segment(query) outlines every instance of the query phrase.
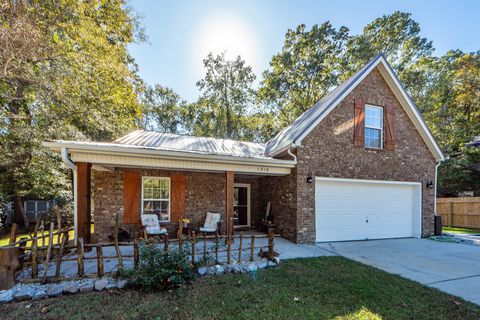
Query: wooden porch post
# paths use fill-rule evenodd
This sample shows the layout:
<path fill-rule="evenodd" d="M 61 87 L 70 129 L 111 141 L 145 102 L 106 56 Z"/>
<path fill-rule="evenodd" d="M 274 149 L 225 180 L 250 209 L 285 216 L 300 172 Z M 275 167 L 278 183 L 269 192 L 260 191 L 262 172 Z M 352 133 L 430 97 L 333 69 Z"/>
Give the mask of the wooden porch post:
<path fill-rule="evenodd" d="M 91 233 L 90 229 L 91 217 L 91 197 L 90 193 L 91 183 L 91 163 L 76 163 L 77 169 L 77 192 L 76 196 L 77 204 L 77 239 L 82 238 L 85 243 L 91 243 Z"/>
<path fill-rule="evenodd" d="M 226 173 L 226 197 L 225 210 L 226 218 L 225 216 L 226 222 L 226 232 L 229 237 L 231 237 L 233 233 L 233 218 L 234 196 L 234 172 L 228 171 Z"/>

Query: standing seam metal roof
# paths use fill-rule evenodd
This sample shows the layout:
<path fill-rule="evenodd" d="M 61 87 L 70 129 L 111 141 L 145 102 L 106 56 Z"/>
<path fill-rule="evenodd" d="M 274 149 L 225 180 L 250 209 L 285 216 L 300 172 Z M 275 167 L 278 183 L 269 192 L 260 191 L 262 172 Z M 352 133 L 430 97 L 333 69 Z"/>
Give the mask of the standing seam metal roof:
<path fill-rule="evenodd" d="M 158 132 L 142 130 L 136 130 L 112 142 L 117 144 L 148 148 L 170 151 L 190 152 L 194 153 L 209 154 L 232 156 L 241 157 L 270 159 L 264 155 L 265 144 L 232 140 L 228 139 L 222 139 L 206 137 L 199 137 Z"/>

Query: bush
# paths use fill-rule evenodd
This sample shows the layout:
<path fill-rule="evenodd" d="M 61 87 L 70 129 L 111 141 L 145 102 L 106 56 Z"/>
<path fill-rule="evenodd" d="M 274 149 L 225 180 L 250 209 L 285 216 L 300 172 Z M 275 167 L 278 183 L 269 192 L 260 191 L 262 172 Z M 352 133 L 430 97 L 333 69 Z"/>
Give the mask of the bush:
<path fill-rule="evenodd" d="M 122 276 L 129 278 L 132 286 L 147 291 L 162 290 L 177 287 L 190 282 L 194 280 L 196 275 L 196 270 L 190 263 L 185 253 L 188 250 L 182 250 L 182 252 L 175 251 L 171 251 L 167 253 L 163 251 L 163 246 L 158 240 L 150 239 L 139 243 L 139 267 L 135 270 L 127 270 Z"/>

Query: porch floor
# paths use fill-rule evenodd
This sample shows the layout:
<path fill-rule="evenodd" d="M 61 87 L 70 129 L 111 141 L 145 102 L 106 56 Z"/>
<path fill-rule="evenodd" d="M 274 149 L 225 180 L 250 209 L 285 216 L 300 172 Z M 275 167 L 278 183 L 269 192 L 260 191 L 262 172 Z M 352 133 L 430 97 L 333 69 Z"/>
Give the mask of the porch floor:
<path fill-rule="evenodd" d="M 304 258 L 309 257 L 327 256 L 336 255 L 315 245 L 296 244 L 282 237 L 274 237 L 274 249 L 279 255 L 280 259 Z M 118 261 L 114 246 L 103 247 L 104 265 L 104 273 L 116 272 L 118 268 Z M 248 261 L 250 258 L 250 252 L 251 234 L 264 235 L 256 231 L 251 230 L 243 232 L 244 236 L 242 246 L 242 261 Z M 60 273 L 62 277 L 77 277 L 78 265 L 77 261 L 63 261 L 61 265 L 61 271 Z M 84 274 L 97 274 L 97 259 L 86 259 L 84 262 Z M 231 244 L 231 263 L 236 263 L 238 259 L 239 240 L 235 239 Z M 223 240 L 219 246 L 219 263 L 226 264 L 227 259 L 226 245 Z M 202 260 L 204 247 L 203 240 L 199 239 L 195 245 L 196 261 Z M 120 246 L 120 250 L 123 256 L 133 256 L 133 244 L 126 246 Z M 133 269 L 133 257 L 122 257 L 123 269 Z M 263 247 L 268 250 L 268 238 L 255 238 L 255 247 Z M 17 276 L 17 280 L 22 280 L 31 278 L 31 268 L 26 268 Z M 54 277 L 55 274 L 56 262 L 54 261 L 49 264 L 47 273 L 47 277 Z M 211 240 L 207 240 L 207 251 L 211 252 L 210 257 L 214 260 L 214 242 Z M 96 249 L 92 248 L 90 252 L 85 252 L 84 257 L 96 258 Z M 38 273 L 39 277 L 43 277 L 44 273 L 44 264 L 38 264 Z M 68 258 L 77 258 L 75 251 L 63 257 Z M 255 259 L 259 259 L 259 248 L 255 250 Z M 175 243 L 171 243 L 172 249 L 177 247 Z M 236 236 L 239 233 L 235 232 Z M 162 249 L 164 244 L 161 244 Z"/>

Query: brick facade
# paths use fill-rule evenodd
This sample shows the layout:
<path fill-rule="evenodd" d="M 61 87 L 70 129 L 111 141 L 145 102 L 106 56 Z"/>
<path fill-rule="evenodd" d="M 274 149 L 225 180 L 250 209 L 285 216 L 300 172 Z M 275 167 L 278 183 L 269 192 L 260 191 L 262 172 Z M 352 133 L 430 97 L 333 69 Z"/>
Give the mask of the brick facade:
<path fill-rule="evenodd" d="M 142 176 L 152 176 L 169 177 L 174 174 L 183 174 L 186 178 L 185 211 L 194 226 L 202 226 L 207 211 L 218 212 L 222 215 L 220 226 L 221 232 L 225 232 L 225 189 L 226 177 L 225 173 L 190 172 L 148 169 L 139 169 Z M 95 171 L 93 179 L 94 200 L 94 237 L 97 242 L 109 241 L 108 237 L 113 234 L 115 214 L 119 212 L 120 227 L 128 231 L 132 237 L 139 236 L 140 225 L 123 224 L 124 203 L 123 188 L 123 171 L 132 169 L 119 169 L 112 172 L 102 171 Z M 251 224 L 253 228 L 263 216 L 264 208 L 261 196 L 261 177 L 235 175 L 234 183 L 248 183 L 251 187 Z M 173 236 L 177 227 L 170 223 L 163 224 Z"/>
<path fill-rule="evenodd" d="M 251 222 L 252 227 L 263 218 L 267 201 L 271 201 L 271 212 L 280 233 L 285 237 L 295 242 L 310 243 L 315 241 L 315 183 L 306 183 L 307 176 L 314 176 L 359 179 L 409 181 L 422 182 L 422 236 L 430 236 L 433 227 L 434 189 L 425 188 L 426 181 L 435 179 L 435 160 L 418 132 L 397 100 L 378 70 L 374 69 L 337 107 L 310 132 L 296 151 L 298 163 L 289 176 L 267 177 L 235 175 L 235 182 L 251 184 Z M 394 151 L 368 149 L 354 146 L 354 98 L 362 98 L 365 103 L 380 106 L 391 104 L 396 110 L 395 131 L 396 145 Z M 222 225 L 224 229 L 225 187 L 225 173 L 178 172 L 186 175 L 186 213 L 196 226 L 202 224 L 207 211 L 216 211 L 222 213 Z M 118 211 L 123 222 L 123 169 L 118 169 L 114 172 L 94 172 L 94 193 L 95 235 L 96 241 L 106 241 L 108 236 L 113 233 L 114 214 Z M 174 171 L 142 169 L 140 173 L 144 176 L 170 176 Z M 123 226 L 133 234 L 138 226 Z"/>
<path fill-rule="evenodd" d="M 186 216 L 191 219 L 194 225 L 198 225 L 203 224 L 205 217 L 207 211 L 218 212 L 222 214 L 221 223 L 221 228 L 225 228 L 225 221 L 224 217 L 225 207 L 225 173 L 184 172 L 163 170 L 145 169 L 139 170 L 142 176 L 154 176 L 169 177 L 173 174 L 184 174 L 186 177 L 186 187 L 185 206 Z M 123 173 L 125 169 L 117 169 L 113 172 L 95 171 L 93 182 L 94 196 L 94 219 L 95 241 L 99 242 L 108 241 L 108 236 L 113 234 L 114 227 L 115 215 L 118 211 L 121 224 L 120 227 L 128 231 L 133 237 L 137 236 L 140 229 L 139 225 L 123 224 L 123 214 L 124 210 L 123 205 Z M 171 235 L 176 233 L 175 227 L 170 223 L 165 224 Z"/>

